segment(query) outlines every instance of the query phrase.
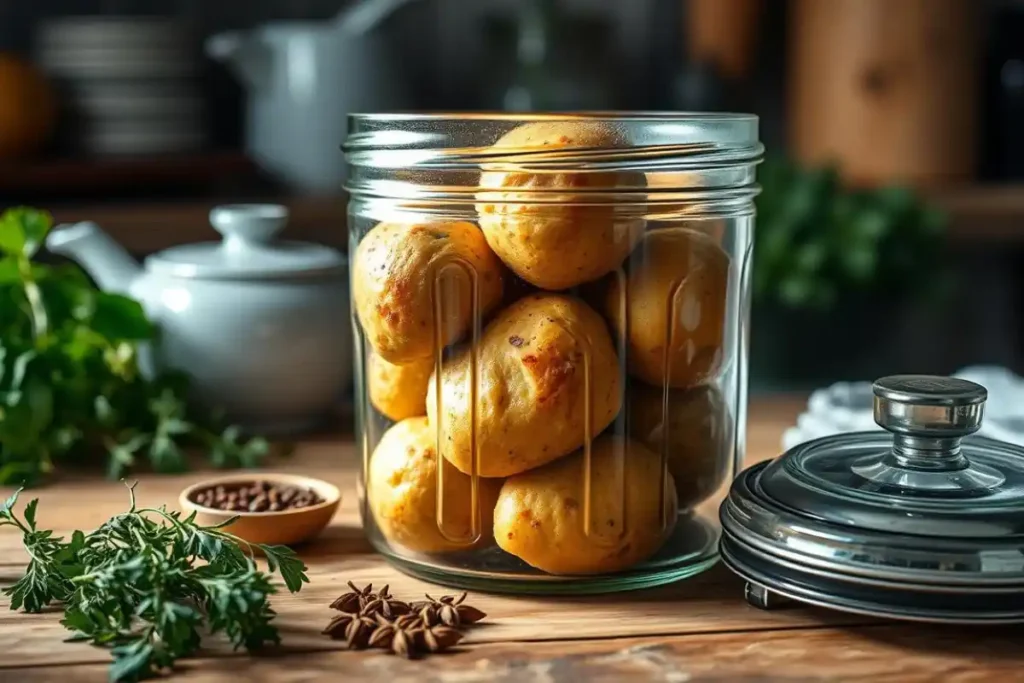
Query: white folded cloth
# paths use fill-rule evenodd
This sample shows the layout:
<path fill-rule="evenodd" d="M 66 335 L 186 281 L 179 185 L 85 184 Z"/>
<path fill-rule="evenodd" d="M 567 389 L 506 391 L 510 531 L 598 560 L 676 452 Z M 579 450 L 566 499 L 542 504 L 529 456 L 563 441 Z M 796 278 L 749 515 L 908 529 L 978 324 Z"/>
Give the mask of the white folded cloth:
<path fill-rule="evenodd" d="M 798 416 L 796 425 L 786 430 L 781 445 L 787 450 L 801 443 L 825 436 L 854 431 L 880 430 L 873 420 L 873 395 L 871 382 L 841 382 L 813 392 L 809 399 L 807 409 Z M 979 434 L 992 438 L 1024 446 L 1024 378 L 1003 367 L 981 365 L 966 367 L 953 375 L 986 386 L 989 395 L 984 419 Z"/>

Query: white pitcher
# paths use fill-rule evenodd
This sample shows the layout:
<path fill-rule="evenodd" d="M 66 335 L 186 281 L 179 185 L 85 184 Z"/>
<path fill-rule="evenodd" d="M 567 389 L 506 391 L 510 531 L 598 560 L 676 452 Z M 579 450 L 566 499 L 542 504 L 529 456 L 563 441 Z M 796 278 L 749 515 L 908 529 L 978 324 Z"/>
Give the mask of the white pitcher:
<path fill-rule="evenodd" d="M 344 160 L 339 148 L 345 138 L 348 112 L 395 110 L 406 105 L 406 90 L 389 51 L 376 30 L 385 19 L 410 0 L 365 0 L 326 22 L 276 22 L 248 31 L 231 31 L 210 37 L 205 46 L 208 56 L 227 64 L 246 86 L 249 94 L 246 139 L 247 151 L 254 160 L 293 189 L 313 193 L 337 192 L 344 178 Z"/>

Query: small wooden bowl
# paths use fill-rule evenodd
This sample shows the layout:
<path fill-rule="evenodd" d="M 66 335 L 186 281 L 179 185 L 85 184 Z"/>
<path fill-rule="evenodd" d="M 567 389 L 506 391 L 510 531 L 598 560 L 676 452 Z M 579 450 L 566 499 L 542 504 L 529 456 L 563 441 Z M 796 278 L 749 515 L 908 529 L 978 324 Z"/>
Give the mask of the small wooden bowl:
<path fill-rule="evenodd" d="M 332 518 L 340 503 L 340 493 L 337 487 L 324 481 L 299 475 L 264 472 L 236 473 L 202 481 L 183 490 L 179 496 L 179 505 L 186 514 L 196 511 L 196 521 L 203 526 L 220 524 L 233 517 L 238 517 L 225 530 L 247 542 L 274 545 L 294 545 L 310 539 L 323 530 Z M 203 506 L 191 499 L 197 491 L 220 485 L 263 482 L 274 484 L 304 487 L 313 490 L 323 499 L 322 503 L 303 508 L 262 512 L 229 511 Z"/>

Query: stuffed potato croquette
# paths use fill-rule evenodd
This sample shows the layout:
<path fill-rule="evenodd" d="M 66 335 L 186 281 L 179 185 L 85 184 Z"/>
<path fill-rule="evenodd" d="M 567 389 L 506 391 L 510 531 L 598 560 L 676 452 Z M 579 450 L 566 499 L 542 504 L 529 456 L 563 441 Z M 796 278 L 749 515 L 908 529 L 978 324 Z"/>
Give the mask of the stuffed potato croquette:
<path fill-rule="evenodd" d="M 475 444 L 479 451 L 479 474 L 488 477 L 503 477 L 528 470 L 572 452 L 586 441 L 587 390 L 589 385 L 591 414 L 589 437 L 594 437 L 610 424 L 620 410 L 622 398 L 619 362 L 606 326 L 598 314 L 580 300 L 564 295 L 543 294 L 527 296 L 499 313 L 482 334 L 477 351 L 477 392 L 473 392 L 470 384 L 472 351 L 467 348 L 441 366 L 440 375 L 432 375 L 427 393 L 427 412 L 432 424 L 440 427 L 442 455 L 464 473 L 471 473 L 473 454 L 473 424 L 475 404 L 476 435 Z M 436 384 L 441 381 L 441 406 L 437 405 Z"/>
<path fill-rule="evenodd" d="M 635 383 L 630 388 L 627 399 L 628 423 L 631 436 L 658 454 L 666 450 L 669 470 L 673 476 L 680 507 L 684 509 L 692 508 L 710 497 L 725 481 L 731 468 L 732 427 L 730 415 L 720 390 L 711 384 L 686 390 L 669 390 L 667 414 L 663 402 L 663 390 Z"/>
<path fill-rule="evenodd" d="M 642 220 L 630 214 L 628 208 L 594 200 L 587 191 L 644 185 L 644 174 L 577 170 L 545 172 L 506 170 L 488 170 L 485 164 L 477 197 L 478 220 L 490 246 L 510 269 L 529 283 L 546 290 L 561 290 L 598 278 L 618 267 L 630 252 L 642 233 Z M 613 128 L 602 122 L 579 120 L 528 123 L 513 129 L 498 140 L 491 149 L 510 153 L 548 153 L 563 148 L 623 147 L 626 143 Z"/>
<path fill-rule="evenodd" d="M 461 550 L 486 544 L 491 540 L 492 514 L 501 485 L 501 480 L 478 479 L 478 505 L 480 516 L 477 526 L 481 536 L 470 545 L 472 529 L 471 479 L 436 455 L 436 434 L 424 417 L 415 417 L 398 422 L 385 433 L 371 456 L 367 497 L 377 527 L 389 541 L 415 552 L 431 553 Z M 443 466 L 444 492 L 443 516 L 445 535 L 439 528 L 437 517 L 437 466 Z"/>
<path fill-rule="evenodd" d="M 400 365 L 392 364 L 375 354 L 371 353 L 367 365 L 367 379 L 370 400 L 373 406 L 390 420 L 399 421 L 409 417 L 426 415 L 426 394 L 429 378 L 434 369 L 435 362 L 433 357 Z"/>
<path fill-rule="evenodd" d="M 384 223 L 375 226 L 359 243 L 354 259 L 352 283 L 356 311 L 368 341 L 380 356 L 391 363 L 399 364 L 432 357 L 436 349 L 435 333 L 443 346 L 457 341 L 466 333 L 473 321 L 473 278 L 477 280 L 481 318 L 502 299 L 502 265 L 487 244 L 479 228 L 468 221 L 412 224 Z M 435 279 L 440 283 L 440 330 L 435 330 Z"/>
<path fill-rule="evenodd" d="M 671 229 L 648 233 L 632 257 L 623 295 L 621 278 L 617 275 L 610 276 L 605 303 L 605 313 L 619 335 L 627 334 L 628 367 L 632 375 L 654 386 L 689 387 L 704 383 L 718 372 L 722 363 L 730 260 L 724 251 L 705 235 L 695 231 Z"/>
<path fill-rule="evenodd" d="M 542 467 L 507 479 L 501 490 L 494 515 L 494 535 L 498 546 L 536 568 L 552 574 L 593 574 L 621 571 L 649 558 L 658 550 L 671 532 L 676 519 L 675 487 L 669 480 L 664 496 L 659 495 L 662 471 L 661 457 L 637 442 L 615 437 L 601 437 L 591 447 L 591 529 L 588 535 L 584 522 L 584 455 L 582 451 Z"/>

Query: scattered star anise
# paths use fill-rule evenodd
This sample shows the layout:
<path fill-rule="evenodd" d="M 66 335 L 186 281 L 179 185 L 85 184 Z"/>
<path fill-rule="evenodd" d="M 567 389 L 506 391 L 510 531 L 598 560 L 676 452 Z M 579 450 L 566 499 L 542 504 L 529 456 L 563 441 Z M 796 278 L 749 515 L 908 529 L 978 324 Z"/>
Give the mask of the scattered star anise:
<path fill-rule="evenodd" d="M 446 650 L 456 645 L 462 639 L 463 635 L 454 629 L 443 626 L 425 627 L 416 615 L 412 614 L 403 616 L 394 621 L 390 621 L 377 614 L 377 627 L 370 636 L 368 642 L 370 646 L 389 650 L 391 653 L 411 659 L 416 657 L 424 652 L 435 653 Z"/>
<path fill-rule="evenodd" d="M 427 600 L 409 604 L 395 599 L 390 593 L 387 585 L 374 594 L 371 584 L 361 590 L 349 581 L 350 591 L 333 602 L 331 607 L 344 612 L 331 620 L 324 633 L 338 640 L 344 639 L 349 650 L 370 647 L 385 649 L 394 654 L 412 659 L 421 654 L 441 652 L 455 646 L 464 636 L 457 628 L 478 622 L 487 616 L 481 611 L 465 604 L 467 593 L 456 596 L 444 596 L 437 600 L 426 594 Z"/>

